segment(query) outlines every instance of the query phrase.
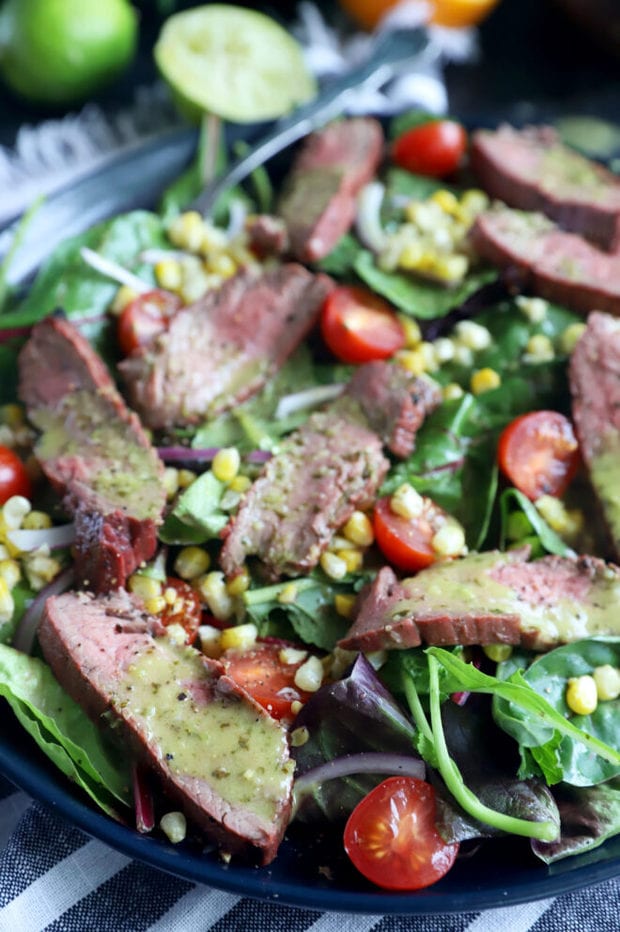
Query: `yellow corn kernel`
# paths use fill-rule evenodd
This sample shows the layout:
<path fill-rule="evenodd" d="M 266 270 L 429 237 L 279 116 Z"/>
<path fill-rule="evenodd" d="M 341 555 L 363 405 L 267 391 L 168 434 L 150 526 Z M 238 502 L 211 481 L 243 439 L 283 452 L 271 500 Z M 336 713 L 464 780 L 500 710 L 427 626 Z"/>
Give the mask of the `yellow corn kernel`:
<path fill-rule="evenodd" d="M 234 607 L 232 599 L 228 592 L 223 573 L 218 571 L 213 571 L 201 577 L 197 580 L 197 586 L 200 593 L 204 599 L 211 613 L 219 620 L 227 620 L 232 616 Z"/>
<path fill-rule="evenodd" d="M 118 289 L 109 309 L 114 315 L 118 315 L 134 300 L 138 297 L 139 292 L 127 285 L 121 285 Z"/>
<path fill-rule="evenodd" d="M 248 476 L 237 474 L 229 483 L 230 490 L 239 494 L 244 494 L 250 487 L 252 483 L 251 479 Z"/>
<path fill-rule="evenodd" d="M 451 283 L 460 282 L 465 276 L 468 270 L 469 262 L 466 256 L 459 254 L 453 254 L 449 255 L 436 257 L 433 263 L 428 269 L 429 273 L 445 282 Z"/>
<path fill-rule="evenodd" d="M 454 329 L 458 342 L 474 351 L 480 351 L 487 348 L 491 345 L 492 339 L 490 331 L 485 327 L 472 320 L 463 320 L 458 323 Z"/>
<path fill-rule="evenodd" d="M 470 382 L 470 388 L 473 394 L 476 395 L 498 388 L 501 383 L 501 378 L 498 372 L 488 366 L 482 369 L 477 370 L 472 374 Z"/>
<path fill-rule="evenodd" d="M 390 502 L 390 508 L 392 512 L 405 518 L 411 520 L 419 517 L 422 513 L 424 509 L 424 498 L 408 483 L 404 483 L 398 487 L 391 497 Z"/>
<path fill-rule="evenodd" d="M 213 252 L 220 252 L 228 247 L 228 239 L 224 230 L 218 228 L 208 221 L 204 221 L 203 226 L 203 233 L 200 250 L 202 254 L 206 257 Z"/>
<path fill-rule="evenodd" d="M 526 351 L 523 357 L 524 361 L 534 363 L 546 362 L 553 360 L 555 353 L 552 341 L 549 337 L 544 334 L 534 334 L 528 341 L 526 345 Z"/>
<path fill-rule="evenodd" d="M 207 268 L 210 273 L 221 276 L 224 279 L 231 277 L 237 272 L 237 265 L 230 255 L 222 252 L 208 258 L 207 263 Z"/>
<path fill-rule="evenodd" d="M 24 569 L 31 587 L 37 591 L 49 583 L 57 576 L 61 569 L 61 563 L 55 558 L 41 548 L 30 555 L 24 560 Z"/>
<path fill-rule="evenodd" d="M 354 609 L 356 602 L 356 596 L 352 594 L 339 593 L 335 596 L 334 601 L 336 612 L 342 617 L 348 619 L 353 616 Z"/>
<path fill-rule="evenodd" d="M 160 595 L 144 599 L 144 606 L 146 611 L 154 615 L 162 613 L 168 606 L 166 599 L 163 596 Z"/>
<path fill-rule="evenodd" d="M 321 554 L 320 561 L 321 567 L 327 576 L 332 579 L 337 580 L 343 579 L 347 574 L 347 563 L 332 551 L 326 551 Z"/>
<path fill-rule="evenodd" d="M 175 605 L 175 603 L 180 602 L 182 605 L 182 598 L 179 598 L 179 595 L 176 589 L 172 586 L 168 586 L 163 588 L 162 595 L 167 605 L 171 607 Z"/>
<path fill-rule="evenodd" d="M 219 449 L 212 462 L 211 470 L 214 476 L 220 481 L 226 483 L 230 482 L 238 473 L 241 460 L 239 452 L 235 447 Z"/>
<path fill-rule="evenodd" d="M 279 662 L 285 665 L 300 663 L 306 659 L 309 651 L 291 647 L 284 647 L 279 650 L 278 657 Z"/>
<path fill-rule="evenodd" d="M 548 302 L 541 298 L 536 297 L 518 296 L 515 301 L 518 307 L 530 322 L 535 323 L 540 323 L 546 318 L 548 307 Z"/>
<path fill-rule="evenodd" d="M 462 195 L 460 199 L 460 206 L 469 216 L 474 216 L 488 208 L 490 202 L 486 193 L 478 189 L 468 189 Z"/>
<path fill-rule="evenodd" d="M 174 564 L 174 569 L 178 576 L 185 580 L 194 580 L 206 573 L 210 565 L 210 556 L 205 549 L 197 546 L 186 546 L 179 551 Z"/>
<path fill-rule="evenodd" d="M 421 241 L 410 241 L 404 245 L 398 257 L 398 265 L 406 270 L 413 271 L 418 270 L 424 255 L 424 249 Z"/>
<path fill-rule="evenodd" d="M 2 508 L 2 516 L 4 524 L 7 530 L 12 530 L 21 528 L 24 519 L 31 510 L 31 503 L 24 496 L 14 495 L 7 500 Z"/>
<path fill-rule="evenodd" d="M 422 333 L 418 322 L 414 319 L 401 313 L 399 316 L 399 320 L 403 329 L 405 341 L 405 348 L 412 349 L 419 345 L 422 340 Z"/>
<path fill-rule="evenodd" d="M 454 193 L 446 189 L 441 189 L 434 192 L 431 196 L 429 200 L 435 203 L 446 213 L 452 216 L 456 216 L 459 209 L 459 202 Z"/>
<path fill-rule="evenodd" d="M 14 601 L 8 585 L 5 579 L 0 576 L 0 623 L 5 623 L 11 620 L 14 612 Z"/>
<path fill-rule="evenodd" d="M 337 551 L 335 555 L 339 558 L 344 561 L 347 569 L 347 573 L 354 573 L 359 571 L 362 567 L 364 558 L 363 553 L 361 550 L 353 548 L 348 548 Z"/>
<path fill-rule="evenodd" d="M 231 580 L 227 584 L 227 591 L 232 597 L 241 596 L 248 589 L 251 582 L 249 573 L 246 567 L 243 567 L 241 571 Z"/>
<path fill-rule="evenodd" d="M 196 211 L 189 211 L 181 214 L 175 218 L 168 229 L 168 236 L 171 242 L 182 249 L 186 249 L 192 252 L 197 253 L 201 248 L 205 233 L 205 224 L 201 215 Z"/>
<path fill-rule="evenodd" d="M 443 399 L 446 401 L 450 401 L 460 399 L 464 395 L 464 391 L 458 383 L 449 383 L 443 387 L 442 392 Z"/>
<path fill-rule="evenodd" d="M 25 425 L 25 418 L 23 409 L 18 403 L 7 403 L 1 407 L 1 417 L 2 423 L 6 425 L 13 430 L 17 430 Z"/>
<path fill-rule="evenodd" d="M 593 676 L 587 674 L 577 677 L 569 678 L 565 696 L 566 703 L 571 711 L 579 715 L 590 715 L 595 711 L 598 703 L 597 688 Z"/>
<path fill-rule="evenodd" d="M 221 630 L 211 625 L 201 625 L 198 629 L 198 635 L 200 642 L 201 651 L 208 656 L 217 659 L 220 655 L 222 650 L 221 645 Z"/>
<path fill-rule="evenodd" d="M 166 467 L 163 476 L 163 484 L 168 500 L 172 499 L 175 496 L 179 489 L 179 470 L 173 467 Z"/>
<path fill-rule="evenodd" d="M 301 726 L 296 728 L 291 732 L 289 737 L 291 746 L 294 747 L 301 747 L 309 740 L 310 732 L 306 726 Z"/>
<path fill-rule="evenodd" d="M 322 683 L 324 672 L 322 663 L 318 657 L 311 655 L 298 669 L 295 674 L 294 682 L 298 689 L 308 692 L 314 692 L 318 690 Z"/>
<path fill-rule="evenodd" d="M 220 639 L 220 643 L 222 650 L 234 649 L 243 651 L 249 650 L 255 645 L 258 634 L 257 626 L 252 623 L 246 623 L 233 627 L 226 628 L 221 632 Z"/>
<path fill-rule="evenodd" d="M 296 601 L 298 593 L 298 588 L 297 584 L 293 582 L 289 582 L 283 586 L 277 596 L 277 601 L 282 604 L 292 604 Z"/>
<path fill-rule="evenodd" d="M 598 701 L 607 701 L 617 699 L 620 695 L 620 670 L 614 667 L 609 664 L 605 664 L 595 668 L 592 675 L 596 686 Z"/>
<path fill-rule="evenodd" d="M 179 290 L 179 294 L 185 304 L 189 305 L 197 301 L 204 296 L 209 289 L 221 283 L 220 279 L 213 276 L 209 276 L 201 270 L 196 270 L 188 274 L 184 274 L 183 284 Z"/>
<path fill-rule="evenodd" d="M 574 349 L 577 343 L 586 329 L 586 324 L 581 322 L 575 322 L 567 327 L 562 333 L 560 337 L 560 347 L 563 353 L 570 355 Z"/>
<path fill-rule="evenodd" d="M 426 362 L 425 357 L 418 347 L 414 349 L 407 349 L 401 350 L 395 353 L 394 358 L 395 362 L 411 374 L 415 376 L 420 376 L 426 372 Z"/>
<path fill-rule="evenodd" d="M 542 495 L 534 503 L 538 512 L 554 531 L 562 536 L 571 538 L 577 536 L 583 528 L 584 522 L 584 515 L 579 509 L 568 510 L 559 498 L 549 495 Z"/>
<path fill-rule="evenodd" d="M 160 821 L 160 827 L 171 843 L 176 844 L 181 842 L 185 839 L 187 832 L 187 826 L 186 819 L 183 813 L 179 811 L 173 811 L 165 814 Z"/>
<path fill-rule="evenodd" d="M 355 544 L 360 547 L 367 547 L 373 544 L 374 540 L 374 532 L 372 523 L 368 516 L 362 511 L 355 510 L 342 528 L 342 533 L 345 539 Z"/>
<path fill-rule="evenodd" d="M 450 338 L 442 337 L 434 341 L 435 356 L 439 363 L 448 362 L 454 358 L 455 350 L 454 342 Z"/>
<path fill-rule="evenodd" d="M 474 357 L 471 349 L 461 344 L 456 344 L 454 350 L 454 355 L 453 359 L 455 363 L 464 367 L 470 368 L 473 364 Z"/>
<path fill-rule="evenodd" d="M 181 286 L 183 282 L 183 272 L 181 264 L 177 259 L 168 258 L 161 260 L 155 264 L 154 269 L 156 280 L 160 287 L 172 291 L 177 291 Z"/>
<path fill-rule="evenodd" d="M 190 486 L 195 480 L 197 478 L 196 473 L 191 470 L 185 469 L 180 469 L 177 474 L 178 486 L 180 489 L 184 489 Z"/>
<path fill-rule="evenodd" d="M 19 581 L 21 577 L 21 571 L 19 563 L 14 559 L 4 559 L 0 561 L 0 577 L 7 583 L 9 590 L 12 590 Z"/>
<path fill-rule="evenodd" d="M 449 521 L 436 531 L 431 540 L 431 544 L 432 548 L 438 556 L 445 557 L 456 557 L 464 553 L 466 549 L 465 544 L 465 536 L 463 528 L 455 521 Z"/>
<path fill-rule="evenodd" d="M 128 582 L 128 590 L 144 600 L 162 596 L 162 585 L 160 581 L 152 577 L 142 575 L 136 573 L 129 577 Z"/>
<path fill-rule="evenodd" d="M 49 514 L 37 510 L 33 510 L 26 514 L 21 525 L 23 529 L 34 530 L 42 530 L 52 528 L 52 520 Z"/>
<path fill-rule="evenodd" d="M 498 663 L 507 660 L 511 655 L 513 651 L 513 647 L 508 644 L 495 643 L 481 646 L 485 655 L 491 660 Z"/>

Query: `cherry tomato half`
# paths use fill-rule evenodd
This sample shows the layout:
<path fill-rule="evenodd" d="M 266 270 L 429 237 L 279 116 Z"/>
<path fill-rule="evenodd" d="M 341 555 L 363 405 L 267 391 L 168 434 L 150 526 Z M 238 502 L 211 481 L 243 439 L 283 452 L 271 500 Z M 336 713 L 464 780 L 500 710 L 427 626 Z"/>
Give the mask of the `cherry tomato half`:
<path fill-rule="evenodd" d="M 283 662 L 281 658 L 282 644 L 270 642 L 258 642 L 254 648 L 247 650 L 227 650 L 220 658 L 229 676 L 240 685 L 275 719 L 292 721 L 294 717 L 291 707 L 292 702 L 297 701 L 305 702 L 310 694 L 297 688 L 294 681 L 296 672 L 304 661 L 300 660 L 294 663 Z"/>
<path fill-rule="evenodd" d="M 130 355 L 134 350 L 151 342 L 156 336 L 167 328 L 170 318 L 179 310 L 182 305 L 181 299 L 173 293 L 157 289 L 139 295 L 124 308 L 118 320 L 117 331 L 117 336 L 120 347 L 124 355 Z"/>
<path fill-rule="evenodd" d="M 381 887 L 394 890 L 416 890 L 429 886 L 443 877 L 451 869 L 459 849 L 459 843 L 447 844 L 435 828 L 436 805 L 434 788 L 427 782 L 410 777 L 398 776 L 387 779 L 374 789 L 358 804 L 349 817 L 344 834 L 344 847 L 355 867 L 369 880 Z"/>
<path fill-rule="evenodd" d="M 440 178 L 453 174 L 457 169 L 467 147 L 467 136 L 465 130 L 459 123 L 449 120 L 437 120 L 414 127 L 406 131 L 395 140 L 392 149 L 392 158 L 397 165 L 410 172 Z"/>
<path fill-rule="evenodd" d="M 328 296 L 322 308 L 321 321 L 321 331 L 325 342 L 332 353 L 344 363 L 357 364 L 388 358 L 404 346 L 405 340 L 404 330 L 398 318 L 387 302 L 363 288 L 351 286 L 341 286 L 334 289 Z"/>
<path fill-rule="evenodd" d="M 0 505 L 4 504 L 8 499 L 15 495 L 31 498 L 32 490 L 31 481 L 24 464 L 14 451 L 8 447 L 0 446 Z"/>
<path fill-rule="evenodd" d="M 437 558 L 437 554 L 433 549 L 431 541 L 439 526 L 448 516 L 441 508 L 429 499 L 424 498 L 425 506 L 420 516 L 413 518 L 406 518 L 392 511 L 390 503 L 391 496 L 386 496 L 375 503 L 373 517 L 373 522 L 376 542 L 385 557 L 392 565 L 405 572 L 415 572 L 432 564 Z"/>
<path fill-rule="evenodd" d="M 199 626 L 202 622 L 202 607 L 199 595 L 188 583 L 175 577 L 167 577 L 165 586 L 165 590 L 173 589 L 177 596 L 158 616 L 164 625 L 180 625 L 186 632 L 186 643 L 191 644 L 196 640 Z"/>
<path fill-rule="evenodd" d="M 544 494 L 561 496 L 568 486 L 578 467 L 579 461 L 578 444 L 570 421 L 559 412 L 543 410 L 525 414 L 512 421 L 501 434 L 498 447 L 498 462 L 503 473 L 511 483 L 531 500 L 535 500 Z"/>

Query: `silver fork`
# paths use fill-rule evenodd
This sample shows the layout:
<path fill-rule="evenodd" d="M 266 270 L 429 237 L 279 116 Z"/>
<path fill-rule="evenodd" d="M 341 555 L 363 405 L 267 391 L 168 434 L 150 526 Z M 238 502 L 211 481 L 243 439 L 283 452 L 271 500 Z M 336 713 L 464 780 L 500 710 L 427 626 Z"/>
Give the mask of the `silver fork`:
<path fill-rule="evenodd" d="M 238 160 L 222 175 L 206 185 L 189 207 L 208 216 L 219 197 L 281 151 L 344 112 L 350 96 L 361 89 L 367 91 L 377 90 L 388 81 L 411 66 L 413 59 L 430 47 L 427 33 L 418 27 L 390 30 L 379 34 L 366 61 L 330 82 L 312 101 L 298 108 L 288 117 L 278 122 L 274 129 L 254 146 L 249 153 Z"/>

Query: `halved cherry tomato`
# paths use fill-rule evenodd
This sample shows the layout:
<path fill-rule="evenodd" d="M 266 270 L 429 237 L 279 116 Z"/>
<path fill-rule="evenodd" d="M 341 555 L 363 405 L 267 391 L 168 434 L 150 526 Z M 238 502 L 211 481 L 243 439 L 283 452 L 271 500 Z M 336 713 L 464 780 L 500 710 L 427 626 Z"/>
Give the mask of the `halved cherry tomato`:
<path fill-rule="evenodd" d="M 387 779 L 369 793 L 354 809 L 347 822 L 344 834 L 344 847 L 350 859 L 364 877 L 381 887 L 393 890 L 416 890 L 429 886 L 443 877 L 451 869 L 459 849 L 459 843 L 446 843 L 435 827 L 436 806 L 434 789 L 429 783 L 412 777 L 398 776 Z"/>
<path fill-rule="evenodd" d="M 450 27 L 465 27 L 474 25 L 481 21 L 493 8 L 499 0 L 434 0 L 431 4 L 432 10 L 430 21 L 435 24 Z M 361 25 L 368 30 L 374 28 L 385 13 L 399 2 L 399 0 L 340 0 L 340 5 Z"/>
<path fill-rule="evenodd" d="M 390 504 L 390 495 L 377 500 L 374 507 L 373 522 L 376 542 L 386 559 L 397 568 L 406 572 L 415 572 L 432 564 L 438 557 L 431 544 L 433 536 L 448 516 L 441 508 L 429 499 L 425 499 L 425 506 L 421 516 L 414 518 L 406 518 L 392 511 Z"/>
<path fill-rule="evenodd" d="M 12 449 L 0 445 L 0 506 L 13 496 L 18 495 L 30 498 L 32 493 L 32 487 L 30 478 L 23 462 Z"/>
<path fill-rule="evenodd" d="M 275 719 L 292 721 L 294 714 L 291 709 L 292 702 L 297 701 L 305 702 L 310 694 L 296 687 L 294 681 L 295 675 L 304 660 L 293 663 L 283 662 L 281 658 L 282 643 L 258 642 L 254 648 L 247 650 L 227 650 L 220 658 L 229 676 L 240 685 Z"/>
<path fill-rule="evenodd" d="M 578 444 L 570 421 L 559 412 L 543 410 L 525 414 L 512 421 L 501 434 L 498 447 L 498 460 L 500 468 L 508 480 L 532 501 L 545 494 L 561 496 L 574 476 L 579 464 L 579 453 Z"/>
<path fill-rule="evenodd" d="M 397 165 L 410 172 L 440 178 L 453 174 L 459 166 L 467 146 L 467 135 L 463 126 L 453 120 L 436 120 L 416 126 L 406 131 L 395 140 L 392 149 L 392 158 Z"/>
<path fill-rule="evenodd" d="M 167 328 L 170 318 L 179 310 L 182 305 L 181 299 L 175 294 L 159 289 L 155 289 L 139 295 L 124 308 L 118 320 L 117 331 L 117 336 L 120 347 L 124 355 L 129 355 L 136 349 L 149 343 L 156 336 Z"/>
<path fill-rule="evenodd" d="M 199 594 L 189 584 L 182 580 L 174 577 L 167 577 L 164 589 L 173 589 L 176 594 L 175 600 L 164 609 L 158 616 L 165 626 L 174 624 L 183 627 L 187 634 L 186 642 L 191 645 L 196 639 L 199 627 L 202 622 L 202 607 Z"/>
<path fill-rule="evenodd" d="M 404 346 L 405 340 L 404 330 L 398 318 L 388 303 L 364 288 L 352 286 L 341 286 L 334 289 L 328 296 L 322 308 L 321 321 L 321 332 L 328 347 L 337 358 L 346 363 L 357 364 L 388 358 Z"/>

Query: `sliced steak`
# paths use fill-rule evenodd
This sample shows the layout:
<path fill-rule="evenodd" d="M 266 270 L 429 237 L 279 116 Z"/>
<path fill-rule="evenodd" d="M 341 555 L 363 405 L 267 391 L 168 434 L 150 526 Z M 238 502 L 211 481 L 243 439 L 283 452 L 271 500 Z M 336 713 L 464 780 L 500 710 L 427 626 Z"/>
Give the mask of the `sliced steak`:
<path fill-rule="evenodd" d="M 157 529 L 164 507 L 163 467 L 135 415 L 127 409 L 103 363 L 87 341 L 64 318 L 50 317 L 35 326 L 19 357 L 19 396 L 26 406 L 31 420 L 42 433 L 34 450 L 45 474 L 62 498 L 64 506 L 76 521 L 76 566 L 80 585 L 98 592 L 123 586 L 127 577 L 144 561 L 153 557 L 157 543 Z"/>
<path fill-rule="evenodd" d="M 69 593 L 48 599 L 39 634 L 42 650 L 59 682 L 96 722 L 113 717 L 112 733 L 130 742 L 137 756 L 159 776 L 167 793 L 195 824 L 217 843 L 224 853 L 256 854 L 264 864 L 274 858 L 289 818 L 293 770 L 284 729 L 222 672 L 222 666 L 194 649 L 173 644 L 167 637 L 153 637 L 152 624 L 158 625 L 125 591 L 102 597 L 84 593 Z"/>
<path fill-rule="evenodd" d="M 556 131 L 550 127 L 529 127 L 519 131 L 506 125 L 495 131 L 480 130 L 473 134 L 471 150 L 471 164 L 483 187 L 492 197 L 500 199 L 510 206 L 529 211 L 540 211 L 555 221 L 563 229 L 577 233 L 594 242 L 603 249 L 613 252 L 620 251 L 620 180 L 618 176 L 562 144 Z"/>
<path fill-rule="evenodd" d="M 378 121 L 368 118 L 352 118 L 333 123 L 308 137 L 303 144 L 285 184 L 277 211 L 287 225 L 292 256 L 303 262 L 315 262 L 327 255 L 352 225 L 356 210 L 356 197 L 363 186 L 373 178 L 382 158 L 384 142 L 383 131 Z"/>
<path fill-rule="evenodd" d="M 596 312 L 589 315 L 586 329 L 572 353 L 569 368 L 573 418 L 582 456 L 609 532 L 615 559 L 620 560 L 620 474 L 618 467 L 620 460 L 620 321 L 604 313 Z"/>
<path fill-rule="evenodd" d="M 517 269 L 523 286 L 530 288 L 540 296 L 565 305 L 581 313 L 588 313 L 595 308 L 620 316 L 620 255 L 611 255 L 598 249 L 579 236 L 561 231 L 540 214 L 522 212 L 505 208 L 499 208 L 480 215 L 473 226 L 470 235 L 472 246 L 479 256 L 502 268 Z"/>
<path fill-rule="evenodd" d="M 311 273 L 297 264 L 290 263 L 260 274 L 246 270 L 229 279 L 220 289 L 209 292 L 197 303 L 180 311 L 174 316 L 168 329 L 145 348 L 137 351 L 118 366 L 127 386 L 130 402 L 150 427 L 157 428 L 194 424 L 222 413 L 261 389 L 309 332 L 332 285 L 328 277 Z"/>
<path fill-rule="evenodd" d="M 437 563 L 400 584 L 390 568 L 383 569 L 361 599 L 354 624 L 338 645 L 346 649 L 368 651 L 406 648 L 424 643 L 434 645 L 520 643 L 531 649 L 544 650 L 556 645 L 588 637 L 620 634 L 620 620 L 617 609 L 620 592 L 620 569 L 595 558 L 548 556 L 528 563 L 526 549 L 503 553 L 496 551 L 469 555 L 458 560 Z"/>
<path fill-rule="evenodd" d="M 416 433 L 425 419 L 441 402 L 442 397 L 439 387 L 428 379 L 413 376 L 402 367 L 377 360 L 357 368 L 345 391 L 346 395 L 358 402 L 368 424 L 373 431 L 378 434 L 385 446 L 396 456 L 406 458 L 414 450 Z"/>

